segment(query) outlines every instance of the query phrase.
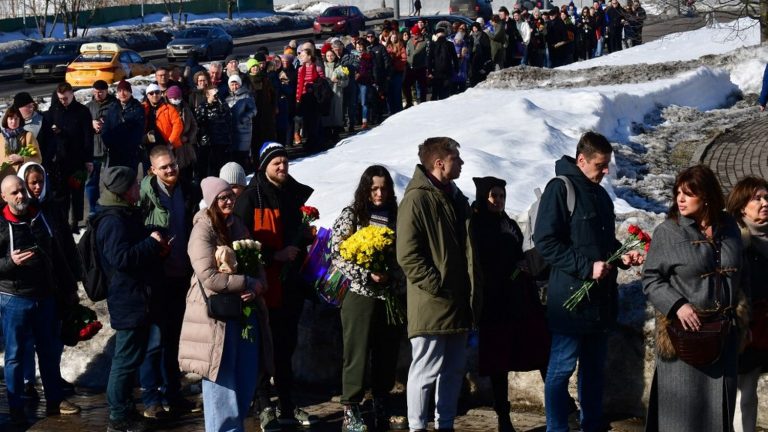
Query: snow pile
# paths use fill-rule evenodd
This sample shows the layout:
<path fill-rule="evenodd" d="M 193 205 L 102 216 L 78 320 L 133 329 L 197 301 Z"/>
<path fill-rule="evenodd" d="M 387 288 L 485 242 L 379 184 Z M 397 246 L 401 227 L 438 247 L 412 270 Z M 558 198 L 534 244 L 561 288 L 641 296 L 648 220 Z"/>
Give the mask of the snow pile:
<path fill-rule="evenodd" d="M 744 48 L 755 44 L 756 33 L 748 33 L 740 37 L 724 37 L 732 25 L 693 31 L 693 35 L 678 34 L 635 48 L 554 71 L 531 68 L 516 68 L 493 74 L 486 84 L 444 101 L 422 104 L 390 118 L 380 126 L 366 133 L 349 138 L 325 153 L 298 161 L 291 168 L 294 177 L 316 188 L 310 202 L 321 210 L 320 226 L 330 226 L 343 207 L 348 205 L 359 176 L 369 164 L 383 164 L 392 171 L 398 197 L 402 195 L 417 162 L 417 145 L 430 136 L 450 136 L 462 144 L 461 153 L 465 163 L 458 185 L 469 198 L 475 197 L 472 177 L 492 175 L 504 178 L 510 186 L 506 209 L 511 214 L 521 214 L 534 200 L 533 188 L 544 186 L 553 175 L 554 162 L 564 154 L 573 155 L 578 138 L 587 130 L 595 130 L 607 136 L 616 146 L 612 174 L 603 184 L 614 198 L 617 212 L 629 212 L 635 210 L 664 211 L 668 180 L 644 176 L 648 169 L 644 161 L 637 156 L 649 151 L 635 140 L 643 131 L 655 129 L 666 121 L 660 113 L 666 107 L 689 107 L 695 113 L 733 105 L 741 91 L 754 92 L 762 77 L 761 59 L 767 51 Z M 693 60 L 690 53 L 694 49 L 705 58 Z M 689 61 L 671 61 L 674 53 Z"/>

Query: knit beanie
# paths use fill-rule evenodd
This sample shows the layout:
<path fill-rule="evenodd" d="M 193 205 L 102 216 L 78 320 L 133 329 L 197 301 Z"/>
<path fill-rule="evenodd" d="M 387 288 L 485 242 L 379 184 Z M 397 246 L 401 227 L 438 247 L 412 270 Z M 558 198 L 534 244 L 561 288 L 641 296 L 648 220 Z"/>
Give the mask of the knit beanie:
<path fill-rule="evenodd" d="M 246 63 L 246 69 L 249 74 L 251 73 L 251 69 L 255 66 L 256 66 L 260 63 L 254 58 L 250 58 Z"/>
<path fill-rule="evenodd" d="M 220 168 L 219 178 L 227 182 L 228 184 L 233 185 L 246 186 L 246 175 L 245 171 L 242 166 L 235 162 L 229 162 Z"/>
<path fill-rule="evenodd" d="M 181 99 L 182 97 L 182 93 L 181 89 L 177 86 L 173 86 L 169 87 L 166 92 L 166 97 L 169 99 Z"/>
<path fill-rule="evenodd" d="M 33 98 L 31 97 L 30 93 L 26 92 L 19 92 L 14 96 L 13 101 L 13 106 L 17 108 L 26 106 L 34 102 Z"/>
<path fill-rule="evenodd" d="M 228 80 L 228 84 L 232 82 L 236 82 L 240 85 L 242 86 L 242 79 L 238 76 L 240 75 L 231 75 Z"/>
<path fill-rule="evenodd" d="M 130 168 L 122 166 L 114 166 L 106 169 L 102 175 L 101 180 L 103 187 L 117 195 L 120 195 L 128 191 L 136 180 L 137 175 L 135 171 Z"/>
<path fill-rule="evenodd" d="M 214 204 L 217 196 L 224 191 L 232 190 L 230 184 L 226 181 L 217 177 L 206 177 L 201 182 L 201 187 L 204 201 L 207 207 L 212 207 Z"/>
<path fill-rule="evenodd" d="M 279 156 L 283 156 L 287 158 L 288 154 L 285 148 L 282 144 L 276 142 L 266 141 L 262 146 L 259 152 L 259 163 L 258 170 L 263 171 L 272 159 Z"/>

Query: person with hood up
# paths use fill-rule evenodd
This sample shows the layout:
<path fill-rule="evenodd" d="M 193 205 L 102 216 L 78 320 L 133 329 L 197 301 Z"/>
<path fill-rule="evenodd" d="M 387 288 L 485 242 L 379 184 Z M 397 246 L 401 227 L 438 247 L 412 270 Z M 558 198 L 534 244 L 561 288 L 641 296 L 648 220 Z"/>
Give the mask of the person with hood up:
<path fill-rule="evenodd" d="M 253 118 L 257 115 L 257 111 L 254 99 L 249 90 L 243 86 L 240 76 L 236 75 L 231 75 L 228 81 L 230 92 L 225 101 L 229 108 L 231 113 L 231 141 L 230 154 L 232 159 L 245 167 L 250 166 L 250 156 Z"/>

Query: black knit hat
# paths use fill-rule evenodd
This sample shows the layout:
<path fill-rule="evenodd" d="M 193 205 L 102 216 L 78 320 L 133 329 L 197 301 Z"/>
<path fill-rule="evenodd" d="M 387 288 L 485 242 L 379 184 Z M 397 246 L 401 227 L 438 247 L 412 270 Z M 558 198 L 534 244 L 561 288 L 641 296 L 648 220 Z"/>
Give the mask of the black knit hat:
<path fill-rule="evenodd" d="M 30 93 L 26 92 L 19 92 L 14 96 L 13 101 L 13 107 L 17 108 L 22 107 L 34 102 L 33 98 L 31 97 Z"/>
<path fill-rule="evenodd" d="M 122 166 L 114 166 L 106 169 L 102 175 L 101 181 L 105 188 L 117 195 L 120 195 L 128 191 L 136 180 L 137 175 L 135 171 L 130 168 Z"/>
<path fill-rule="evenodd" d="M 485 204 L 491 189 L 494 187 L 501 187 L 503 190 L 506 186 L 506 182 L 505 180 L 490 176 L 485 177 L 473 177 L 473 181 L 476 187 L 476 203 L 481 203 Z M 481 208 L 485 209 L 487 206 L 482 206 Z"/>
<path fill-rule="evenodd" d="M 263 171 L 272 159 L 279 156 L 288 157 L 288 154 L 285 148 L 282 144 L 276 142 L 266 141 L 262 146 L 259 152 L 259 163 L 258 170 Z"/>

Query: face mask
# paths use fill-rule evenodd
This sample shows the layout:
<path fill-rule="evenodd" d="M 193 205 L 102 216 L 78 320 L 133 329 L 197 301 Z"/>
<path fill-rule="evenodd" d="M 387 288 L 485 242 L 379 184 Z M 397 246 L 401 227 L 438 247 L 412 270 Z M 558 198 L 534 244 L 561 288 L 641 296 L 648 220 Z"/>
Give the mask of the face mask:
<path fill-rule="evenodd" d="M 171 98 L 170 100 L 169 98 L 169 102 L 174 105 L 180 105 L 182 101 L 181 99 L 175 99 Z"/>

